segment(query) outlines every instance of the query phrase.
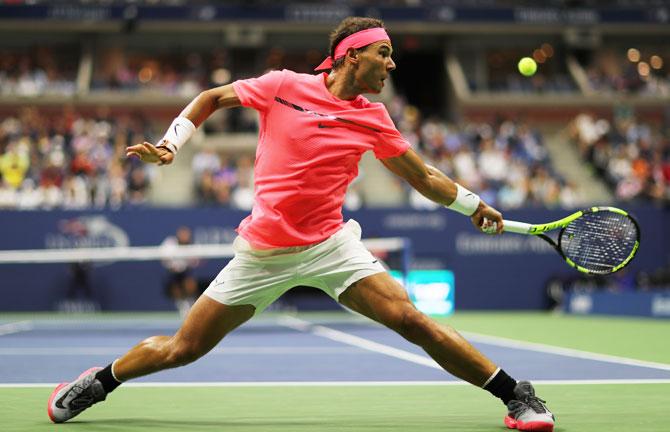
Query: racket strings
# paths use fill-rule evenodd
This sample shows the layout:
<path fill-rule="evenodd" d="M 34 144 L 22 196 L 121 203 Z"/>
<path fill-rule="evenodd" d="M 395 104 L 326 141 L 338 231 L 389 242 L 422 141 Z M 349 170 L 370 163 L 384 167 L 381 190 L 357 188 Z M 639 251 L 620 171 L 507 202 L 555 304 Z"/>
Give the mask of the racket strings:
<path fill-rule="evenodd" d="M 606 211 L 600 211 L 592 213 L 588 213 L 572 222 L 565 228 L 561 238 L 560 246 L 566 257 L 570 259 L 577 264 L 595 273 L 608 273 L 615 267 L 622 263 L 633 253 L 638 237 L 638 231 L 634 222 L 627 215 Z"/>

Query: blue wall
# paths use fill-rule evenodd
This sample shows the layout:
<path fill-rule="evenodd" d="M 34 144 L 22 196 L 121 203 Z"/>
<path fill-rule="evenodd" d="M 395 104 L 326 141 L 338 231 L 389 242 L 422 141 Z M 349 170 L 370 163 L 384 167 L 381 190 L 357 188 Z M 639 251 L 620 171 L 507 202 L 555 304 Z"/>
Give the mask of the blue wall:
<path fill-rule="evenodd" d="M 568 293 L 563 306 L 565 312 L 574 314 L 589 315 L 593 314 L 612 315 L 637 316 L 659 318 L 670 318 L 670 292 L 617 292 L 601 291 L 599 292 L 576 292 Z"/>
<path fill-rule="evenodd" d="M 467 218 L 446 210 L 426 211 L 380 209 L 352 212 L 344 216 L 356 218 L 363 226 L 363 237 L 410 237 L 414 243 L 414 268 L 447 268 L 454 271 L 456 280 L 456 309 L 537 309 L 545 307 L 544 283 L 551 277 L 568 277 L 576 275 L 543 241 L 530 237 L 508 234 L 498 237 L 485 236 L 475 231 Z M 234 228 L 247 213 L 220 209 L 129 209 L 111 212 L 89 211 L 0 212 L 0 249 L 31 249 L 118 245 L 145 246 L 157 245 L 181 225 L 192 227 L 196 243 L 230 243 L 235 235 Z M 136 262 L 132 263 L 96 264 L 91 273 L 92 289 L 104 310 L 166 310 L 174 307 L 163 295 L 164 270 L 159 262 Z M 64 297 L 71 279 L 67 266 L 60 264 L 42 265 L 0 265 L 0 310 L 50 310 Z M 642 244 L 637 257 L 630 266 L 630 271 L 655 268 L 667 263 L 670 257 L 668 220 L 670 211 L 646 207 L 630 209 L 638 217 L 642 230 Z M 565 216 L 566 211 L 525 210 L 505 212 L 505 218 L 532 222 L 543 222 Z M 208 281 L 226 264 L 225 260 L 209 260 L 197 270 L 200 278 Z"/>

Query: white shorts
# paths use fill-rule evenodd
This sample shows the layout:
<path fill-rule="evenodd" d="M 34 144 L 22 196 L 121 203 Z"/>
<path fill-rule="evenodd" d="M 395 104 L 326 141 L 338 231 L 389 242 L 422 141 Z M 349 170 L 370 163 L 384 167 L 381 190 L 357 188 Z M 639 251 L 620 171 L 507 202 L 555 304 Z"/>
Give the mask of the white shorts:
<path fill-rule="evenodd" d="M 204 294 L 221 303 L 228 305 L 253 305 L 257 315 L 284 293 L 295 286 L 309 286 L 319 288 L 335 300 L 351 285 L 362 278 L 385 271 L 384 267 L 366 248 L 361 241 L 361 227 L 355 220 L 351 219 L 337 232 L 328 239 L 313 245 L 265 250 L 253 249 L 247 241 L 238 236 L 233 243 L 234 257 L 209 285 Z"/>

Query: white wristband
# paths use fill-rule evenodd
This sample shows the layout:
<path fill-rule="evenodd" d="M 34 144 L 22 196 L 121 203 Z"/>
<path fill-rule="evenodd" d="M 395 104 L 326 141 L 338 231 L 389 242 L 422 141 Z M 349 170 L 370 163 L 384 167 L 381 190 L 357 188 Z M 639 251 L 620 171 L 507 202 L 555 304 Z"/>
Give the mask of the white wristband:
<path fill-rule="evenodd" d="M 467 216 L 474 214 L 478 207 L 480 202 L 480 197 L 476 194 L 463 187 L 459 184 L 455 182 L 457 189 L 457 195 L 454 201 L 446 207 Z"/>
<path fill-rule="evenodd" d="M 163 146 L 169 149 L 175 156 L 180 149 L 191 137 L 194 133 L 196 129 L 195 125 L 186 117 L 179 116 L 174 119 L 163 138 L 159 143 L 158 146 Z"/>

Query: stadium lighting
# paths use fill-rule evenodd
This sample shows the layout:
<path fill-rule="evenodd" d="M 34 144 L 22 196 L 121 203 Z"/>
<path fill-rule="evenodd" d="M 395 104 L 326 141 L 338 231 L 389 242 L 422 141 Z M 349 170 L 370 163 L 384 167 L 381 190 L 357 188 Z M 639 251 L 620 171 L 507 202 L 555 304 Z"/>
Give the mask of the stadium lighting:
<path fill-rule="evenodd" d="M 149 67 L 144 67 L 139 71 L 138 76 L 139 81 L 143 83 L 147 83 L 152 80 L 153 76 L 153 72 L 151 68 Z"/>
<path fill-rule="evenodd" d="M 543 51 L 544 50 L 539 49 L 535 49 L 533 52 L 533 59 L 538 63 L 544 63 L 547 59 L 547 57 Z"/>
<path fill-rule="evenodd" d="M 554 52 L 554 50 L 551 44 L 547 43 L 543 43 L 540 48 L 542 52 L 546 57 L 546 58 L 550 58 L 553 56 Z"/>

